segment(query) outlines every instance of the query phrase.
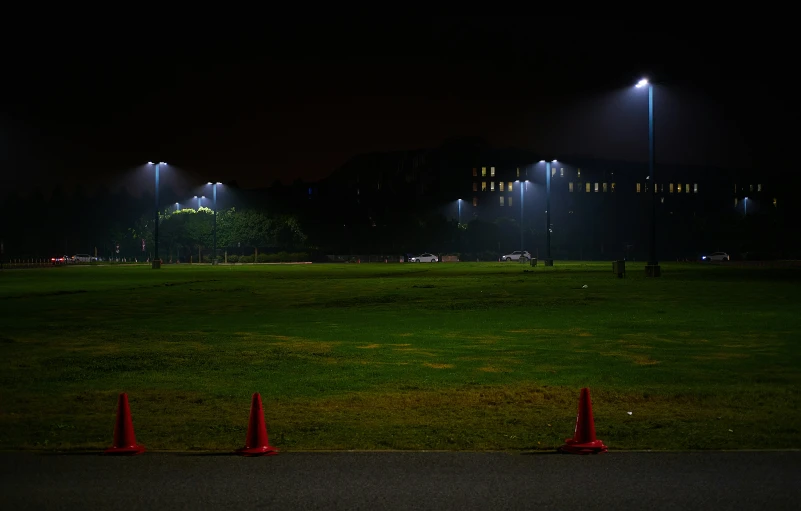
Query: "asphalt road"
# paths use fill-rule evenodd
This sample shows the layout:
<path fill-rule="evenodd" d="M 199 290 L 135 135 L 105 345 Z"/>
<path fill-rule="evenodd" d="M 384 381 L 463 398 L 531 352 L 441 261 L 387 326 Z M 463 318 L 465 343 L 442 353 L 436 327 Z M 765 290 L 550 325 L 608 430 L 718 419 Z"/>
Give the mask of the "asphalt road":
<path fill-rule="evenodd" d="M 413 453 L 286 453 L 271 457 L 251 458 L 214 454 L 145 454 L 134 457 L 108 457 L 94 454 L 52 455 L 24 453 L 0 453 L 0 509 L 138 510 L 267 509 L 429 510 L 594 509 L 700 510 L 729 509 L 801 510 L 801 451 L 783 452 L 610 453 L 593 456 L 546 454 L 466 453 L 417 452 Z"/>

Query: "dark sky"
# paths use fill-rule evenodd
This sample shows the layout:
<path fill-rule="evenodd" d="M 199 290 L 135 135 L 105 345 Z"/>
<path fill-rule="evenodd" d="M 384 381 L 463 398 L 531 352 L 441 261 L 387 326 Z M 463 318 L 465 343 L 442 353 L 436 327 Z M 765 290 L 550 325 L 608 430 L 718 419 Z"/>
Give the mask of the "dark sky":
<path fill-rule="evenodd" d="M 8 63 L 0 128 L 3 189 L 29 190 L 33 185 L 113 182 L 136 176 L 134 168 L 150 159 L 163 159 L 199 180 L 237 181 L 243 187 L 267 186 L 275 180 L 320 179 L 357 153 L 434 147 L 455 136 L 482 136 L 495 146 L 519 146 L 557 157 L 576 155 L 647 161 L 647 95 L 630 87 L 643 73 L 656 80 L 657 161 L 667 163 L 779 168 L 798 129 L 786 114 L 797 106 L 791 87 L 770 75 L 788 67 L 790 48 L 781 32 L 756 25 L 737 27 L 678 26 L 666 23 L 664 30 L 638 31 L 639 22 L 507 17 L 430 17 L 414 19 L 280 19 L 252 29 L 223 28 L 122 30 L 32 29 L 27 38 L 37 44 L 17 45 Z"/>

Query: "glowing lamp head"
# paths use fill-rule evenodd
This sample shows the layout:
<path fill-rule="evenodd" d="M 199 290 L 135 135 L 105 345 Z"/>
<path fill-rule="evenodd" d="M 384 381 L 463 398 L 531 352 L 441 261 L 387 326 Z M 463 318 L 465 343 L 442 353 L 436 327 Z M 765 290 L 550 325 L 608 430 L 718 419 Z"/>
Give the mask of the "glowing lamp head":
<path fill-rule="evenodd" d="M 641 88 L 644 87 L 649 84 L 648 80 L 644 78 L 640 80 L 639 80 L 637 84 L 636 85 L 637 88 Z"/>

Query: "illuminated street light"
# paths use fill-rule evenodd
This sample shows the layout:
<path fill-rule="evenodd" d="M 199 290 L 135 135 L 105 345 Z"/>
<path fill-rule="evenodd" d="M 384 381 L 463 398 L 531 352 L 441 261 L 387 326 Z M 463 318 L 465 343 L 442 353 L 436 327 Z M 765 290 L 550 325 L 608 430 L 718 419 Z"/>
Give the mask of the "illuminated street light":
<path fill-rule="evenodd" d="M 198 206 L 197 207 L 198 212 L 201 208 L 201 199 L 205 199 L 205 196 L 200 196 L 200 197 L 196 195 L 197 196 L 193 196 L 194 199 L 197 199 Z"/>
<path fill-rule="evenodd" d="M 154 163 L 149 161 L 148 165 L 155 165 L 155 215 L 154 238 L 154 256 L 152 264 L 152 269 L 160 269 L 161 263 L 158 252 L 159 246 L 159 234 L 158 230 L 159 226 L 159 171 L 161 165 L 166 165 L 165 162 Z"/>
<path fill-rule="evenodd" d="M 551 226 L 550 215 L 551 177 L 551 163 L 557 163 L 556 159 L 545 162 L 546 166 L 546 257 L 544 262 L 545 266 L 553 266 L 553 260 L 551 257 Z M 539 161 L 543 163 L 543 160 Z"/>
<path fill-rule="evenodd" d="M 653 86 L 647 79 L 643 78 L 634 87 L 639 88 L 648 87 L 648 124 L 649 146 L 649 178 L 652 189 L 651 196 L 651 225 L 649 257 L 646 267 L 646 276 L 657 277 L 661 276 L 661 270 L 656 257 L 656 185 L 654 179 L 654 125 L 653 102 Z"/>
<path fill-rule="evenodd" d="M 461 209 L 462 199 L 459 199 L 457 200 L 458 204 L 458 217 L 457 222 L 458 220 L 458 225 L 461 225 Z"/>
<path fill-rule="evenodd" d="M 207 185 L 211 185 L 213 189 L 213 209 L 214 213 L 213 222 L 213 250 L 212 265 L 216 264 L 217 223 L 217 185 L 222 184 L 218 182 L 213 183 L 208 181 Z"/>

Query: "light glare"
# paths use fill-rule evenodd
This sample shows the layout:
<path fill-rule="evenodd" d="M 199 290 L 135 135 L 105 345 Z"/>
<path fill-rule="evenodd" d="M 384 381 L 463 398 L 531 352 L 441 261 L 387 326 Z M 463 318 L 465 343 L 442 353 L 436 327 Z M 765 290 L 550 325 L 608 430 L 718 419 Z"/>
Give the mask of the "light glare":
<path fill-rule="evenodd" d="M 644 78 L 640 80 L 636 85 L 637 88 L 641 88 L 649 84 L 648 79 Z"/>

